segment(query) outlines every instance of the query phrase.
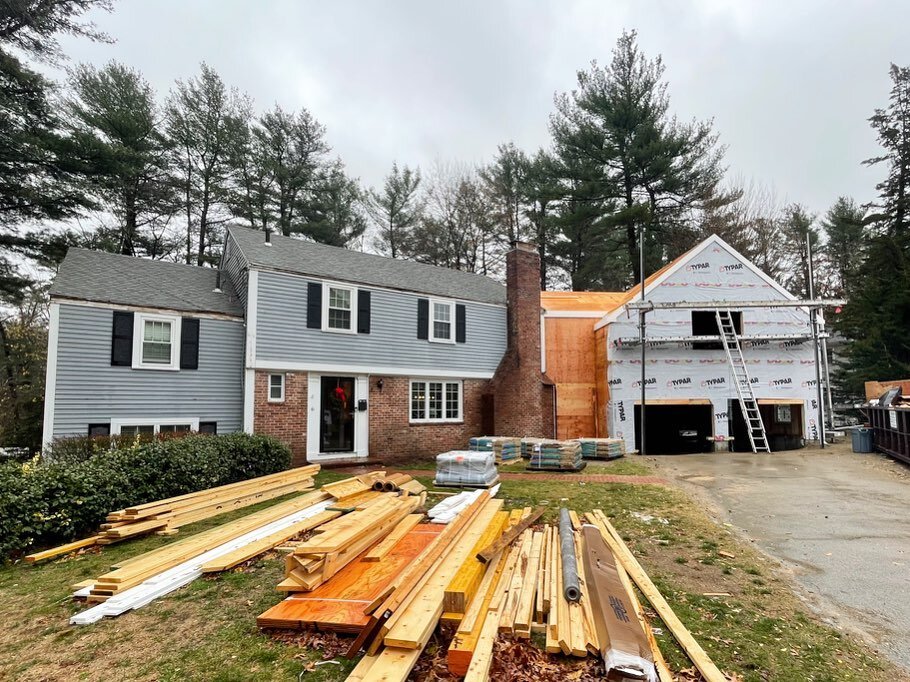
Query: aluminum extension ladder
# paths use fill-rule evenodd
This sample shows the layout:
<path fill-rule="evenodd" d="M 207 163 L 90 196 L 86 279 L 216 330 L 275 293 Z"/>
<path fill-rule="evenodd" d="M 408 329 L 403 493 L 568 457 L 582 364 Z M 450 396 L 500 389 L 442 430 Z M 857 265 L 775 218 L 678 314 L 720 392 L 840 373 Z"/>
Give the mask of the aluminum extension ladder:
<path fill-rule="evenodd" d="M 718 309 L 716 313 L 717 325 L 732 373 L 742 413 L 746 421 L 752 452 L 770 452 L 765 429 L 754 393 L 751 381 L 744 359 L 732 316 L 731 311 Z"/>

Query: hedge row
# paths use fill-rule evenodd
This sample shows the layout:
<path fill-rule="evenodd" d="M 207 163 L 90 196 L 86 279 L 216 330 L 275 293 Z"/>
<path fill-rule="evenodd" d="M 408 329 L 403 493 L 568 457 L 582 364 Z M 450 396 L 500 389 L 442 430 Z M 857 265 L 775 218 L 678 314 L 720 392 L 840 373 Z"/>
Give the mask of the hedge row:
<path fill-rule="evenodd" d="M 169 440 L 133 443 L 95 454 L 80 462 L 49 461 L 21 464 L 11 463 L 0 466 L 0 558 L 13 558 L 26 552 L 67 542 L 93 533 L 110 511 L 276 472 L 288 468 L 291 458 L 290 451 L 284 444 L 270 437 L 238 433 L 223 436 L 195 435 Z"/>

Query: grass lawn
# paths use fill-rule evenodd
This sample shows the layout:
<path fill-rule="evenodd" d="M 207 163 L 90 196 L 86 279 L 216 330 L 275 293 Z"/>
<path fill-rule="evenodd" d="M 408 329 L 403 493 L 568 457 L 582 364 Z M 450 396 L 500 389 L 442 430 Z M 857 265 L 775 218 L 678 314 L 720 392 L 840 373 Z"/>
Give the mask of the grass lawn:
<path fill-rule="evenodd" d="M 282 577 L 283 562 L 277 554 L 266 555 L 250 565 L 196 582 L 142 609 L 88 627 L 68 626 L 68 617 L 82 607 L 70 600 L 70 584 L 102 573 L 114 562 L 172 541 L 168 538 L 149 537 L 39 566 L 15 565 L 0 570 L 0 680 L 285 680 L 295 680 L 308 662 L 322 659 L 319 651 L 272 639 L 256 630 L 255 617 L 280 599 L 274 587 Z M 726 529 L 712 522 L 692 499 L 674 488 L 651 485 L 560 483 L 542 479 L 503 482 L 501 493 L 510 508 L 542 503 L 548 506 L 547 520 L 554 521 L 561 503 L 581 512 L 600 507 L 609 516 L 682 619 L 720 667 L 748 681 L 896 680 L 902 675 L 864 646 L 818 622 L 792 593 L 787 583 L 775 577 L 773 565 Z M 646 465 L 630 460 L 589 466 L 587 473 L 651 474 Z M 304 675 L 301 680 L 343 680 L 355 663 L 341 659 L 342 665 L 323 665 Z M 671 666 L 675 670 L 692 667 L 665 630 L 658 638 Z M 182 529 L 177 539 L 227 520 L 227 515 Z M 346 474 L 328 471 L 318 475 L 319 483 L 344 478 Z M 706 597 L 705 592 L 731 593 L 731 597 Z M 319 645 L 320 635 L 304 638 L 309 645 Z M 724 559 L 720 551 L 736 556 Z"/>

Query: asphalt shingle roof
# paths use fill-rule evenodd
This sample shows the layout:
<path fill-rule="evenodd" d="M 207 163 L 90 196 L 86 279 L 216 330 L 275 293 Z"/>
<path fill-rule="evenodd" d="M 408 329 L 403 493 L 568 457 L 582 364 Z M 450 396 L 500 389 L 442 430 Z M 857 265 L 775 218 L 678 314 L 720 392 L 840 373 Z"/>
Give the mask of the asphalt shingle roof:
<path fill-rule="evenodd" d="M 230 225 L 228 231 L 239 247 L 244 257 L 251 265 L 311 276 L 416 292 L 432 295 L 498 304 L 506 303 L 506 286 L 484 276 L 411 261 L 390 258 L 273 234 L 271 238 L 272 246 L 265 246 L 265 236 L 262 231 Z"/>
<path fill-rule="evenodd" d="M 216 293 L 217 273 L 215 269 L 132 257 L 79 248 L 70 248 L 60 267 L 49 293 L 53 296 L 96 302 L 167 309 L 180 311 L 218 313 L 242 316 L 244 311 L 227 277 L 221 279 L 221 293 Z"/>

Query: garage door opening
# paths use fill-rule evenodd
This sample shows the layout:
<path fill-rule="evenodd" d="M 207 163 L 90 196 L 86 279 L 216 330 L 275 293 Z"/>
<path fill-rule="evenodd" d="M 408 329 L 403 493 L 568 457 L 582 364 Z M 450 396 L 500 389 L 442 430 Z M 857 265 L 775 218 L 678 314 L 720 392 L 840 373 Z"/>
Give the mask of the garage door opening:
<path fill-rule="evenodd" d="M 711 451 L 711 444 L 707 439 L 713 435 L 713 409 L 711 404 L 683 405 L 655 405 L 647 404 L 646 409 L 646 444 L 647 454 L 691 454 Z M 641 405 L 635 405 L 635 437 L 636 447 L 640 446 L 641 412 Z"/>
<path fill-rule="evenodd" d="M 803 429 L 803 404 L 798 402 L 793 403 L 759 399 L 759 411 L 765 427 L 769 448 L 772 452 L 802 448 L 805 444 Z M 731 449 L 736 452 L 752 452 L 745 420 L 738 400 L 732 398 L 729 405 L 730 423 L 730 433 L 734 438 Z"/>

